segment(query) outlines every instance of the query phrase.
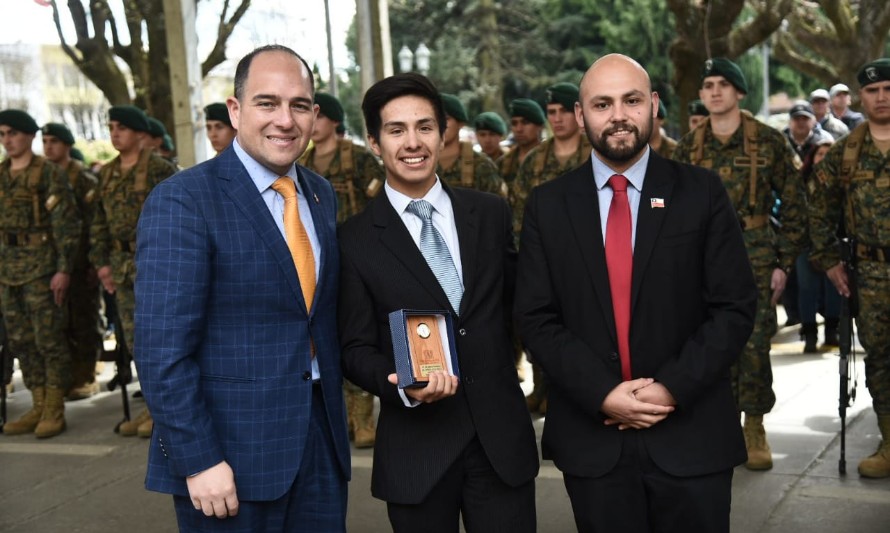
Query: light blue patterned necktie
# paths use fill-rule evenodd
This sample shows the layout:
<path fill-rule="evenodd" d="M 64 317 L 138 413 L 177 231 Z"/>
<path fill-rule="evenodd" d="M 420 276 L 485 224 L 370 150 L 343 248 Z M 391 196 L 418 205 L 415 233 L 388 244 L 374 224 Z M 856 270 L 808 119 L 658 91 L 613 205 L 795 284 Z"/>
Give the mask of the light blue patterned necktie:
<path fill-rule="evenodd" d="M 420 238 L 420 249 L 427 263 L 434 274 L 456 313 L 459 311 L 462 295 L 462 286 L 453 259 L 443 238 L 433 224 L 431 219 L 433 207 L 430 203 L 424 200 L 417 200 L 408 204 L 406 211 L 419 217 L 422 221 L 422 226 Z"/>

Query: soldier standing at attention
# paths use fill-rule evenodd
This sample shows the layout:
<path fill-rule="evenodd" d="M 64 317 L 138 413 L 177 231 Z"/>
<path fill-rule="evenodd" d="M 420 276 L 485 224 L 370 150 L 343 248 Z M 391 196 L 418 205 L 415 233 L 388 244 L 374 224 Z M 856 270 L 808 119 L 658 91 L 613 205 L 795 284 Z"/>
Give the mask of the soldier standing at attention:
<path fill-rule="evenodd" d="M 553 179 L 579 166 L 590 156 L 591 146 L 575 117 L 575 107 L 579 94 L 578 86 L 564 81 L 547 88 L 546 115 L 554 135 L 528 153 L 521 165 L 517 177 L 511 184 L 511 204 L 513 212 L 515 234 L 519 237 L 526 200 L 531 189 L 542 183 Z M 534 388 L 531 394 L 526 398 L 529 410 L 533 413 L 546 414 L 547 404 L 547 388 L 546 377 L 541 368 L 534 360 L 534 354 L 527 354 L 532 364 Z"/>
<path fill-rule="evenodd" d="M 217 155 L 230 146 L 237 133 L 233 127 L 230 119 L 227 107 L 225 103 L 212 103 L 204 108 L 206 128 L 207 135 L 213 149 Z"/>
<path fill-rule="evenodd" d="M 312 144 L 299 159 L 298 163 L 326 178 L 332 184 L 338 200 L 337 225 L 362 211 L 369 200 L 379 192 L 385 180 L 383 167 L 369 150 L 337 135 L 337 129 L 344 121 L 344 111 L 338 99 L 327 93 L 315 93 L 315 102 L 320 107 L 311 136 Z M 347 411 L 348 433 L 357 448 L 373 447 L 376 437 L 376 426 L 374 414 L 374 396 L 345 379 L 343 388 Z"/>
<path fill-rule="evenodd" d="M 700 99 L 696 99 L 688 104 L 688 125 L 690 131 L 694 129 L 703 121 L 705 117 L 709 116 L 709 112 Z"/>
<path fill-rule="evenodd" d="M 884 58 L 869 63 L 861 68 L 857 77 L 861 87 L 859 94 L 867 120 L 833 145 L 816 169 L 816 179 L 811 181 L 809 211 L 810 232 L 813 246 L 812 261 L 822 268 L 842 296 L 849 297 L 852 291 L 858 291 L 859 311 L 856 322 L 860 340 L 868 355 L 865 359 L 866 382 L 878 420 L 882 441 L 876 452 L 861 461 L 858 467 L 861 476 L 873 478 L 890 478 L 890 59 Z M 842 219 L 847 236 L 855 240 L 856 278 L 850 280 L 842 262 L 836 237 Z"/>
<path fill-rule="evenodd" d="M 771 339 L 777 330 L 776 305 L 783 292 L 788 274 L 806 243 L 806 224 L 805 201 L 799 172 L 800 161 L 782 133 L 758 121 L 749 112 L 740 110 L 739 103 L 748 92 L 744 74 L 736 64 L 726 58 L 714 58 L 705 62 L 699 94 L 710 115 L 698 127 L 681 138 L 674 153 L 675 160 L 715 170 L 721 177 L 738 216 L 758 288 L 758 306 L 753 333 L 739 359 L 732 369 L 733 389 L 739 411 L 745 413 L 744 432 L 748 456 L 746 467 L 752 470 L 764 470 L 772 468 L 772 459 L 763 424 L 763 415 L 770 412 L 775 403 L 769 354 Z M 775 231 L 769 222 L 769 213 L 775 201 L 774 194 L 781 200 L 783 226 Z"/>
<path fill-rule="evenodd" d="M 500 144 L 502 142 L 507 131 L 506 125 L 502 118 L 495 112 L 482 112 L 473 121 L 477 141 L 483 153 L 496 162 L 507 152 Z"/>
<path fill-rule="evenodd" d="M 153 187 L 176 172 L 176 168 L 157 154 L 145 141 L 149 131 L 149 120 L 141 109 L 129 104 L 109 108 L 109 126 L 112 144 L 119 152 L 118 156 L 102 167 L 99 177 L 99 200 L 90 228 L 91 243 L 89 257 L 105 290 L 115 295 L 118 309 L 125 331 L 114 333 L 124 336 L 129 346 L 134 346 L 133 332 L 135 266 L 136 225 L 145 199 Z M 131 421 L 123 422 L 119 428 L 119 435 L 149 437 L 154 426 L 147 408 Z"/>
<path fill-rule="evenodd" d="M 514 99 L 510 104 L 510 124 L 514 144 L 512 148 L 507 154 L 496 161 L 502 177 L 509 187 L 516 178 L 521 164 L 530 151 L 541 143 L 541 135 L 545 121 L 545 115 L 539 104 L 532 99 L 524 98 Z"/>
<path fill-rule="evenodd" d="M 471 142 L 459 140 L 459 133 L 461 129 L 468 121 L 467 113 L 463 105 L 457 97 L 451 94 L 441 93 L 441 97 L 445 108 L 447 127 L 443 137 L 444 147 L 441 152 L 436 172 L 439 178 L 449 185 L 475 189 L 495 194 L 504 198 L 508 198 L 508 190 L 505 182 L 501 177 L 495 164 L 487 155 L 476 153 Z"/>
<path fill-rule="evenodd" d="M 72 266 L 81 226 L 74 197 L 63 173 L 57 166 L 32 152 L 31 146 L 39 127 L 31 116 L 24 111 L 11 109 L 0 112 L 0 139 L 8 156 L 0 165 L 0 303 L 10 346 L 9 352 L 19 357 L 25 384 L 32 394 L 32 407 L 20 418 L 3 426 L 6 435 L 33 433 L 40 439 L 59 435 L 65 429 L 64 400 L 71 378 L 71 356 L 65 334 L 64 305 L 71 279 Z"/>
<path fill-rule="evenodd" d="M 98 179 L 86 169 L 81 162 L 71 157 L 72 148 L 75 141 L 73 134 L 63 123 L 47 123 L 41 130 L 45 157 L 63 170 L 73 192 L 82 221 L 82 228 L 76 252 L 72 260 L 71 281 L 66 304 L 66 330 L 71 356 L 71 386 L 66 395 L 69 400 L 85 399 L 99 392 L 99 387 L 96 381 L 96 365 L 102 345 L 102 329 L 100 325 L 99 310 L 100 306 L 98 280 L 95 270 L 89 262 L 89 225 L 94 215 L 98 191 Z"/>
<path fill-rule="evenodd" d="M 651 148 L 664 157 L 670 159 L 677 144 L 677 141 L 665 134 L 663 126 L 666 116 L 666 110 L 664 102 L 658 101 L 659 106 L 649 142 Z"/>

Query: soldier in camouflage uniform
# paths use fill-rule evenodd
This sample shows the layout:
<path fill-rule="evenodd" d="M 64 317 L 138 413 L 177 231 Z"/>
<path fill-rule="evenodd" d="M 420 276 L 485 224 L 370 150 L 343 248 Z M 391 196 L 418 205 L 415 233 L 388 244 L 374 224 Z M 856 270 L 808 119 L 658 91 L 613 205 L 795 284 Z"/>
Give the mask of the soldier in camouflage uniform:
<path fill-rule="evenodd" d="M 124 330 L 114 334 L 124 336 L 129 346 L 133 346 L 133 331 L 135 264 L 134 260 L 137 221 L 144 202 L 151 189 L 161 181 L 175 173 L 176 169 L 172 164 L 159 156 L 145 142 L 149 126 L 147 117 L 141 109 L 127 105 L 112 107 L 109 111 L 109 126 L 112 143 L 120 154 L 102 168 L 99 178 L 99 198 L 90 228 L 91 243 L 89 257 L 105 290 L 114 294 Z M 149 411 L 145 410 L 134 419 L 120 425 L 119 432 L 122 436 L 150 437 L 153 424 Z"/>
<path fill-rule="evenodd" d="M 688 105 L 688 125 L 690 131 L 694 129 L 703 121 L 705 117 L 709 116 L 709 112 L 700 99 L 692 100 Z"/>
<path fill-rule="evenodd" d="M 232 144 L 237 132 L 232 125 L 229 115 L 227 107 L 225 103 L 218 102 L 210 104 L 204 108 L 207 137 L 211 144 L 212 148 L 218 155 Z"/>
<path fill-rule="evenodd" d="M 809 223 L 813 249 L 811 260 L 826 273 L 842 296 L 848 297 L 854 289 L 859 298 L 859 312 L 856 321 L 860 340 L 867 353 L 865 360 L 866 381 L 878 420 L 882 441 L 877 451 L 860 462 L 858 469 L 862 476 L 876 478 L 890 478 L 890 59 L 886 58 L 867 63 L 859 72 L 860 98 L 867 120 L 833 145 L 821 163 L 816 166 L 816 179 L 810 181 Z M 836 237 L 842 220 L 846 234 L 855 240 L 856 279 L 850 280 L 841 261 Z"/>
<path fill-rule="evenodd" d="M 495 194 L 507 199 L 508 195 L 507 186 L 501 177 L 495 164 L 487 155 L 475 152 L 471 143 L 466 141 L 460 141 L 459 136 L 460 129 L 469 121 L 465 107 L 456 96 L 442 92 L 441 96 L 446 113 L 446 130 L 443 136 L 444 147 L 441 152 L 437 170 L 438 177 L 448 185 L 475 189 Z"/>
<path fill-rule="evenodd" d="M 772 459 L 762 422 L 763 415 L 770 412 L 775 403 L 769 354 L 771 339 L 777 330 L 776 305 L 797 255 L 806 247 L 806 222 L 805 201 L 799 172 L 800 161 L 781 132 L 767 126 L 739 108 L 739 102 L 747 92 L 747 85 L 743 74 L 737 65 L 724 57 L 706 61 L 702 74 L 701 98 L 710 114 L 697 128 L 680 139 L 674 153 L 675 160 L 712 169 L 720 175 L 738 215 L 748 253 L 758 286 L 759 296 L 754 331 L 733 370 L 734 392 L 739 410 L 745 413 L 744 431 L 748 453 L 747 467 L 755 471 L 772 468 Z M 783 226 L 776 231 L 769 222 L 769 215 L 774 202 L 774 194 L 781 200 Z"/>
<path fill-rule="evenodd" d="M 65 430 L 64 397 L 70 384 L 71 355 L 66 341 L 64 307 L 81 226 L 74 197 L 61 168 L 30 151 L 32 142 L 39 128 L 31 116 L 20 110 L 0 111 L 0 139 L 9 156 L 0 166 L 0 303 L 10 346 L 9 351 L 19 357 L 25 384 L 32 394 L 32 408 L 17 420 L 4 424 L 3 433 L 11 435 L 34 432 L 38 438 L 53 437 Z"/>
<path fill-rule="evenodd" d="M 517 177 L 510 185 L 510 201 L 513 211 L 515 235 L 520 236 L 526 200 L 531 189 L 543 182 L 551 180 L 579 166 L 590 156 L 592 147 L 580 127 L 575 115 L 575 107 L 579 94 L 579 88 L 574 84 L 562 82 L 547 88 L 547 100 L 546 107 L 547 117 L 554 135 L 529 152 L 521 164 Z M 547 381 L 542 369 L 534 360 L 534 354 L 528 354 L 532 364 L 534 388 L 532 392 L 527 398 L 527 404 L 531 413 L 546 414 L 547 404 Z"/>
<path fill-rule="evenodd" d="M 99 315 L 99 295 L 98 278 L 88 258 L 89 242 L 89 226 L 95 211 L 98 181 L 81 163 L 70 156 L 75 137 L 64 124 L 48 123 L 41 130 L 45 157 L 63 170 L 74 193 L 82 223 L 82 229 L 77 249 L 72 262 L 71 282 L 66 305 L 67 336 L 72 360 L 71 370 L 72 380 L 67 396 L 69 400 L 85 399 L 99 392 L 96 380 L 96 365 L 102 345 L 102 332 Z"/>
<path fill-rule="evenodd" d="M 663 101 L 659 101 L 659 107 L 649 143 L 650 147 L 655 151 L 664 157 L 670 159 L 677 144 L 677 141 L 665 134 L 663 127 L 666 116 L 666 108 Z"/>
<path fill-rule="evenodd" d="M 482 152 L 495 162 L 505 155 L 507 151 L 499 144 L 502 142 L 507 131 L 506 124 L 500 116 L 494 112 L 482 112 L 473 120 L 473 125 L 476 135 L 476 139 Z"/>
<path fill-rule="evenodd" d="M 532 99 L 520 98 L 512 101 L 510 105 L 510 123 L 514 144 L 513 148 L 505 155 L 496 161 L 501 175 L 509 188 L 517 176 L 521 164 L 529 153 L 541 143 L 541 135 L 545 121 L 545 115 L 539 104 Z"/>
<path fill-rule="evenodd" d="M 344 121 L 344 111 L 340 102 L 334 96 L 324 93 L 315 93 L 315 102 L 319 108 L 311 138 L 312 144 L 298 160 L 299 164 L 315 172 L 329 180 L 333 186 L 338 200 L 337 223 L 340 224 L 363 210 L 369 200 L 378 194 L 385 180 L 384 168 L 368 149 L 338 135 L 338 129 Z M 373 447 L 376 437 L 376 424 L 374 414 L 374 396 L 344 379 L 344 394 L 347 410 L 349 436 L 357 448 Z"/>

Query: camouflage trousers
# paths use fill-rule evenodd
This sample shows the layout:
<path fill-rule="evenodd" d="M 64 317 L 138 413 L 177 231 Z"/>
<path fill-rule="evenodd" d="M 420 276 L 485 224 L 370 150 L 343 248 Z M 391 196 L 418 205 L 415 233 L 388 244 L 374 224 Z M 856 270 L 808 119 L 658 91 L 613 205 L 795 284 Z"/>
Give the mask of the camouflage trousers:
<path fill-rule="evenodd" d="M 115 331 L 115 336 L 124 335 L 124 338 L 135 360 L 139 356 L 135 353 L 134 346 L 134 325 L 135 299 L 134 286 L 130 283 L 121 283 L 116 286 L 115 294 L 115 298 L 123 327 L 125 331 L 121 332 Z"/>
<path fill-rule="evenodd" d="M 753 333 L 747 342 L 736 364 L 732 366 L 731 372 L 734 398 L 739 411 L 751 415 L 762 415 L 771 411 L 776 400 L 772 386 L 773 380 L 770 357 L 771 340 L 777 331 L 777 320 L 775 307 L 770 304 L 771 292 L 770 285 L 772 268 L 767 269 L 755 269 L 754 273 L 758 292 L 758 299 Z"/>
<path fill-rule="evenodd" d="M 67 337 L 72 359 L 72 385 L 77 386 L 95 381 L 95 365 L 102 346 L 102 330 L 99 317 L 99 291 L 98 280 L 90 279 L 86 271 L 76 271 L 71 274 L 71 282 L 68 295 L 66 309 Z"/>
<path fill-rule="evenodd" d="M 890 265 L 871 262 L 861 262 L 858 268 L 857 282 L 860 309 L 856 322 L 860 341 L 867 354 L 864 360 L 866 377 L 866 385 L 872 398 L 875 412 L 879 415 L 890 415 Z"/>
<path fill-rule="evenodd" d="M 66 339 L 64 309 L 55 305 L 50 287 L 51 276 L 46 276 L 18 286 L 0 285 L 0 303 L 9 341 L 9 352 L 19 358 L 25 385 L 30 389 L 37 387 L 51 387 L 66 390 L 70 386 L 71 374 L 71 356 Z"/>

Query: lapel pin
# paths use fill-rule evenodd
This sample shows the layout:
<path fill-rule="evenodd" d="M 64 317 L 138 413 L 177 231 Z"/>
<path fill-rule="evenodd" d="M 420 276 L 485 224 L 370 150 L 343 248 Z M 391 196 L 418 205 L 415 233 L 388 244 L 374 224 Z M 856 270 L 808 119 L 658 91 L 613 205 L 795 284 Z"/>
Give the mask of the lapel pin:
<path fill-rule="evenodd" d="M 662 198 L 650 198 L 650 207 L 653 208 L 664 208 L 665 206 L 664 199 Z"/>

